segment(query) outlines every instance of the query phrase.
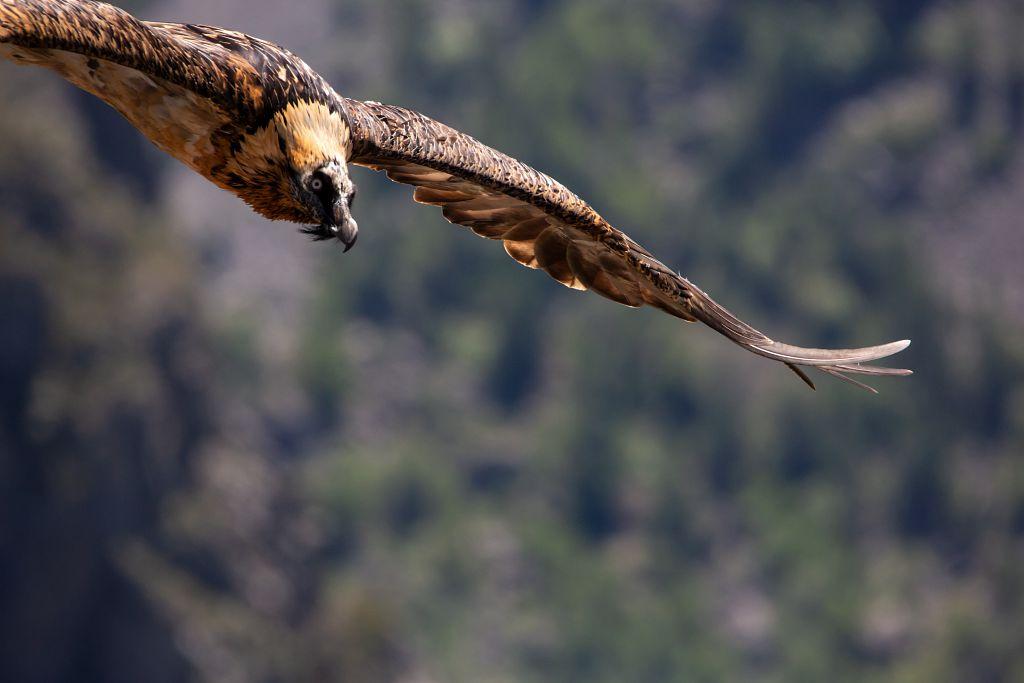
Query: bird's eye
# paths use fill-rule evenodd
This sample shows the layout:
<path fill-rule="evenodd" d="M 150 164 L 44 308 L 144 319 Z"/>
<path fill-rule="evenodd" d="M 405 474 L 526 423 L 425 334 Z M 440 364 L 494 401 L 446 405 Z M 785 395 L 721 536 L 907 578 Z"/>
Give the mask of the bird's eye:
<path fill-rule="evenodd" d="M 317 192 L 322 191 L 324 187 L 324 183 L 322 179 L 318 177 L 314 177 L 310 183 L 310 187 L 312 191 Z"/>

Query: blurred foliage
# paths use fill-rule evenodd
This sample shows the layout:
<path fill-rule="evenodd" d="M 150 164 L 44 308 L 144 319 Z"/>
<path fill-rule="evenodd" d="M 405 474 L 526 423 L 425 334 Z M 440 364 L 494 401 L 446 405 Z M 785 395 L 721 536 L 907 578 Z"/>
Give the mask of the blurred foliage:
<path fill-rule="evenodd" d="M 750 321 L 778 338 L 817 345 L 863 345 L 905 335 L 916 343 L 900 360 L 918 372 L 872 396 L 826 380 L 811 394 L 784 369 L 744 354 L 712 334 L 651 311 L 633 311 L 561 288 L 411 202 L 408 191 L 358 170 L 360 249 L 345 256 L 243 213 L 241 233 L 220 228 L 224 197 L 146 147 L 126 123 L 49 75 L 3 65 L 0 73 L 0 304 L 1 678 L 5 680 L 425 681 L 1018 680 L 1024 677 L 1024 311 L 1008 304 L 1022 291 L 1019 196 L 1024 196 L 1024 10 L 1012 0 L 883 2 L 508 0 L 496 3 L 351 0 L 311 3 L 304 23 L 282 4 L 227 2 L 206 8 L 182 1 L 130 7 L 146 16 L 216 23 L 220 13 L 301 53 L 348 96 L 401 103 L 440 118 L 560 178 L 621 227 Z M 302 45 L 285 28 L 327 25 L 332 39 Z"/>

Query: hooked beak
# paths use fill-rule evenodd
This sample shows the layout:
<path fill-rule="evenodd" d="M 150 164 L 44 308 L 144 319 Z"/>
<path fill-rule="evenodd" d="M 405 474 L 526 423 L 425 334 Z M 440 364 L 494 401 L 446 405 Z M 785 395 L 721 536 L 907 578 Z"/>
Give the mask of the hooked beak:
<path fill-rule="evenodd" d="M 343 197 L 336 202 L 333 208 L 332 214 L 333 224 L 329 226 L 331 230 L 335 235 L 345 246 L 344 253 L 351 249 L 356 242 L 358 235 L 358 223 L 352 218 L 347 199 Z"/>

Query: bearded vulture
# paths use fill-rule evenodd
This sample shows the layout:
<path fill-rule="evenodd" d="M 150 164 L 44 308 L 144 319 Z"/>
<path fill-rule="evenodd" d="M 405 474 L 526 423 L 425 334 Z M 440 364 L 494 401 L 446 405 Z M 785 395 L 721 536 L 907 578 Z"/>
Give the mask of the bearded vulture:
<path fill-rule="evenodd" d="M 866 364 L 906 349 L 908 340 L 867 348 L 836 350 L 802 348 L 777 342 L 732 315 L 691 282 L 669 268 L 557 181 L 469 136 L 409 109 L 343 97 L 299 58 L 278 45 L 237 32 L 201 25 L 141 21 L 117 7 L 91 0 L 0 0 L 0 55 L 17 63 L 44 66 L 113 107 L 158 147 L 220 187 L 235 194 L 266 218 L 297 223 L 316 239 L 338 239 L 348 251 L 356 241 L 357 225 L 351 214 L 356 189 L 349 177 L 348 163 L 383 171 L 391 180 L 414 186 L 415 201 L 440 207 L 446 219 L 488 239 L 501 241 L 508 255 L 529 268 L 541 270 L 569 288 L 594 291 L 627 307 L 652 306 L 685 321 L 702 322 L 749 351 L 784 364 L 814 388 L 803 367 L 813 368 L 872 390 L 847 375 L 910 375 L 910 371 Z"/>

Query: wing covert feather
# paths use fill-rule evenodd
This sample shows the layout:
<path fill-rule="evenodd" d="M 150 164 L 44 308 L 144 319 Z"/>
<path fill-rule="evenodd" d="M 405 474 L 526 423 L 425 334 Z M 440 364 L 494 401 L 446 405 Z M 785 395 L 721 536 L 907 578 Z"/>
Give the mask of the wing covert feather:
<path fill-rule="evenodd" d="M 209 100 L 231 115 L 238 127 L 253 129 L 262 126 L 282 107 L 303 99 L 341 103 L 340 99 L 319 75 L 281 46 L 240 33 L 209 26 L 141 21 L 122 9 L 95 0 L 0 0 L 0 42 L 35 50 L 53 50 L 73 53 L 123 66 L 176 85 Z"/>

